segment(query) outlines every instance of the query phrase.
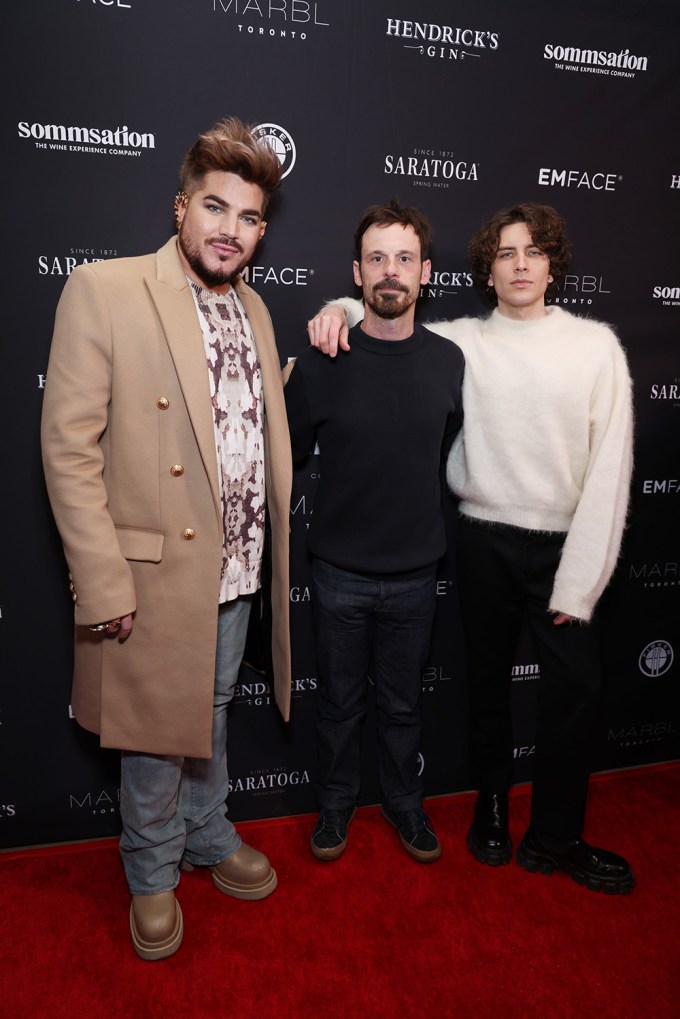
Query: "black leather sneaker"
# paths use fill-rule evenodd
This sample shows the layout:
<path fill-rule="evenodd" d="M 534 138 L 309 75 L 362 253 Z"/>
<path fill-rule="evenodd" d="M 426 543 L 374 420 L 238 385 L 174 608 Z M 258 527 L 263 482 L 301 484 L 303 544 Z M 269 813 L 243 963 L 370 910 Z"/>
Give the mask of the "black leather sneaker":
<path fill-rule="evenodd" d="M 329 861 L 337 859 L 345 850 L 347 843 L 347 830 L 356 811 L 356 806 L 340 810 L 322 810 L 310 841 L 310 848 L 313 855 L 320 860 Z"/>
<path fill-rule="evenodd" d="M 422 809 L 416 808 L 404 811 L 395 811 L 383 806 L 382 811 L 383 817 L 396 828 L 403 846 L 412 857 L 422 863 L 433 862 L 441 856 L 441 847 L 429 819 Z"/>

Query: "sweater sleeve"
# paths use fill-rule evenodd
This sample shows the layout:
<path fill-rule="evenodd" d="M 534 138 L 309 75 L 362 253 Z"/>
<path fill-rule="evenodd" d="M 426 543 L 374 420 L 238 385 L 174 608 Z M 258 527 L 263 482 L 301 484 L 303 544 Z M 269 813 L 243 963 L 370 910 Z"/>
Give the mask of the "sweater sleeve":
<path fill-rule="evenodd" d="M 591 398 L 590 439 L 590 456 L 584 479 L 582 494 L 567 535 L 555 581 L 549 607 L 552 611 L 563 612 L 585 621 L 590 619 L 598 599 L 609 581 L 617 561 L 626 517 L 632 466 L 633 425 L 631 382 L 624 353 L 614 335 L 608 330 L 610 341 L 607 355 L 602 364 Z"/>
<path fill-rule="evenodd" d="M 285 380 L 284 395 L 288 420 L 293 461 L 297 463 L 304 460 L 314 448 L 316 429 L 312 415 L 305 378 L 299 364 L 298 359 Z"/>

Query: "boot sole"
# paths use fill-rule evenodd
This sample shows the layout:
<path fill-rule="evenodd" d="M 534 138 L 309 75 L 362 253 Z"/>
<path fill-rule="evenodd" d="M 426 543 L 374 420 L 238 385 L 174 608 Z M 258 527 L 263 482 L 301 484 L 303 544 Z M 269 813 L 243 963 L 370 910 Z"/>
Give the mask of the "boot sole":
<path fill-rule="evenodd" d="M 608 895 L 621 894 L 628 894 L 633 891 L 636 884 L 634 874 L 618 879 L 599 878 L 588 874 L 571 865 L 564 865 L 547 857 L 541 856 L 531 853 L 520 844 L 516 855 L 517 863 L 529 873 L 539 873 L 546 876 L 551 876 L 555 870 L 565 873 L 575 882 L 591 891 L 597 892 L 601 891 Z"/>
<path fill-rule="evenodd" d="M 168 937 L 158 942 L 148 942 L 143 939 L 138 932 L 132 908 L 130 910 L 130 928 L 134 948 L 139 957 L 146 961 L 158 961 L 173 955 L 180 947 L 183 937 L 183 917 L 179 903 L 175 900 L 176 914 L 175 928 Z"/>
<path fill-rule="evenodd" d="M 477 841 L 474 831 L 474 824 L 469 831 L 466 840 L 470 852 L 478 862 L 496 867 L 509 864 L 512 858 L 513 849 L 511 841 L 506 847 L 497 850 L 485 847 Z"/>

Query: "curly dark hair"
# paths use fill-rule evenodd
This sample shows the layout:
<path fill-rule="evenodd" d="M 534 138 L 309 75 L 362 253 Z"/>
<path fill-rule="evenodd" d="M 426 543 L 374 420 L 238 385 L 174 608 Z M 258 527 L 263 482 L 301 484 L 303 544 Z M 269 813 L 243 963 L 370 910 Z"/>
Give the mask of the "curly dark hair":
<path fill-rule="evenodd" d="M 282 171 L 281 163 L 271 147 L 257 141 L 253 135 L 253 125 L 245 124 L 235 117 L 230 117 L 219 122 L 210 130 L 200 135 L 185 157 L 180 172 L 181 189 L 189 196 L 201 186 L 204 176 L 214 170 L 233 173 L 245 181 L 259 186 L 263 193 L 265 207 L 280 182 Z"/>
<path fill-rule="evenodd" d="M 387 226 L 397 223 L 404 227 L 412 227 L 420 243 L 422 261 L 428 260 L 432 234 L 432 227 L 428 219 L 416 208 L 402 205 L 397 199 L 393 198 L 388 203 L 370 206 L 364 213 L 354 235 L 354 244 L 355 260 L 360 263 L 363 237 L 368 228 L 374 225 Z"/>
<path fill-rule="evenodd" d="M 501 229 L 517 222 L 526 223 L 533 243 L 548 256 L 553 281 L 548 288 L 548 293 L 557 286 L 569 270 L 571 255 L 571 247 L 567 237 L 565 221 L 553 207 L 534 203 L 522 203 L 498 212 L 472 237 L 467 248 L 474 284 L 484 299 L 493 306 L 497 305 L 497 296 L 495 290 L 488 282 L 492 265 L 498 249 Z"/>

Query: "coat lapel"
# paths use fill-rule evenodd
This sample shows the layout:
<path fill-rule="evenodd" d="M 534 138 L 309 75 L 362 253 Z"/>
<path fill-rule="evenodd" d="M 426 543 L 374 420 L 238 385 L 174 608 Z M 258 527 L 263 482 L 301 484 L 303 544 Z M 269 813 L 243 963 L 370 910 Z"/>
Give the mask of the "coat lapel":
<path fill-rule="evenodd" d="M 219 490 L 213 415 L 204 345 L 194 301 L 177 254 L 174 236 L 157 254 L 157 278 L 148 277 L 146 283 L 157 311 L 176 371 L 201 456 L 210 484 L 216 513 L 222 521 L 221 498 Z"/>

